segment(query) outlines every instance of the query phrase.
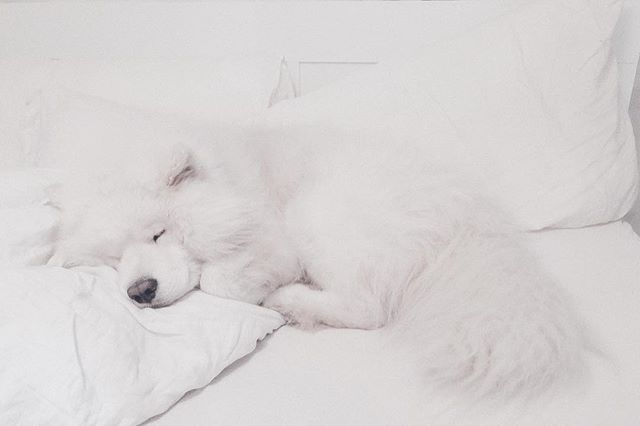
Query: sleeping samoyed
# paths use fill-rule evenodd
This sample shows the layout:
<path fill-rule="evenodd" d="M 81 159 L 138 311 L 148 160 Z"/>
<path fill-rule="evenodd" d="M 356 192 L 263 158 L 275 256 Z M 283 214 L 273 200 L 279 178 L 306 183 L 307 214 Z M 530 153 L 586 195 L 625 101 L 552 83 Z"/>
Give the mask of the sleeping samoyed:
<path fill-rule="evenodd" d="M 580 362 L 582 335 L 562 293 L 525 248 L 499 207 L 483 196 L 483 187 L 454 169 L 432 165 L 420 147 L 400 141 L 377 144 L 356 138 L 327 137 L 327 144 L 306 143 L 303 130 L 290 138 L 251 137 L 172 147 L 145 160 L 153 172 L 142 178 L 87 176 L 65 184 L 51 195 L 63 218 L 51 265 L 65 266 L 107 264 L 117 268 L 122 290 L 139 307 L 166 307 L 196 287 L 214 295 L 262 305 L 278 311 L 292 323 L 305 328 L 321 326 L 367 329 L 386 327 L 390 336 L 403 343 L 431 385 L 466 389 L 474 395 L 536 394 L 576 369 Z"/>

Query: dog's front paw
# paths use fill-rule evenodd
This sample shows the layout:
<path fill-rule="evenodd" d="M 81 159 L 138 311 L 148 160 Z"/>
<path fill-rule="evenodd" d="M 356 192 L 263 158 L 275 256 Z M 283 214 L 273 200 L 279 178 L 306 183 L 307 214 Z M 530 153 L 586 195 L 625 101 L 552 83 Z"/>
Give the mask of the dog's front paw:
<path fill-rule="evenodd" d="M 313 291 L 303 284 L 292 284 L 280 288 L 269 295 L 262 304 L 265 307 L 279 312 L 286 320 L 287 324 L 296 325 L 304 329 L 312 329 L 318 324 L 313 314 L 306 309 L 306 300 L 308 296 L 308 292 Z"/>

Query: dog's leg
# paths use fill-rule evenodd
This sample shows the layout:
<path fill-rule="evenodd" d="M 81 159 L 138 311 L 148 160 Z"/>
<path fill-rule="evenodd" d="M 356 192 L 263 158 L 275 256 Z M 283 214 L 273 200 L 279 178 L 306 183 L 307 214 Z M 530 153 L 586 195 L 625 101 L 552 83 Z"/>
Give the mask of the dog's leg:
<path fill-rule="evenodd" d="M 233 261 L 219 262 L 215 264 L 205 264 L 203 267 L 200 280 L 200 287 L 202 291 L 215 296 L 252 303 L 257 303 L 263 298 L 257 290 L 256 285 L 248 280 L 244 278 L 244 263 L 235 259 Z"/>
<path fill-rule="evenodd" d="M 290 321 L 304 328 L 311 328 L 316 325 L 322 324 L 338 328 L 376 329 L 384 325 L 385 321 L 384 309 L 374 297 L 360 295 L 356 297 L 344 295 L 333 291 L 317 290 L 305 284 L 295 283 L 281 287 L 266 298 L 263 305 L 279 312 Z"/>

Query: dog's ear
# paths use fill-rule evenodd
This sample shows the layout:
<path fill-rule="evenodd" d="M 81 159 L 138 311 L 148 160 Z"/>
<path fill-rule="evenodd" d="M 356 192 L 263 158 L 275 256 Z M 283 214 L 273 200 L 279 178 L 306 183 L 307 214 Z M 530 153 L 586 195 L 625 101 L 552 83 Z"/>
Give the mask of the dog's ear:
<path fill-rule="evenodd" d="M 192 152 L 186 147 L 181 146 L 175 148 L 172 154 L 170 170 L 166 178 L 166 185 L 169 187 L 176 187 L 184 182 L 197 176 L 198 174 L 197 167 L 194 160 Z"/>

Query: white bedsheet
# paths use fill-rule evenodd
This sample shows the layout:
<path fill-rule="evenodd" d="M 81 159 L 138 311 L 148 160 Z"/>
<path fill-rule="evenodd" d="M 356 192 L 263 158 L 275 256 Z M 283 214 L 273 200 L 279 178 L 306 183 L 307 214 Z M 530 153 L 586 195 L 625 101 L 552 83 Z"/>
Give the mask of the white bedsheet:
<path fill-rule="evenodd" d="M 172 306 L 156 310 L 136 308 L 118 288 L 115 270 L 106 267 L 69 270 L 51 267 L 0 268 L 0 413 L 0 425 L 35 426 L 135 425 L 165 410 L 188 390 L 204 386 L 226 366 L 254 349 L 257 341 L 282 324 L 282 318 L 276 312 L 252 305 L 221 299 L 194 291 Z"/>
<path fill-rule="evenodd" d="M 418 377 L 394 359 L 393 348 L 384 347 L 380 333 L 349 330 L 324 330 L 311 333 L 285 327 L 266 340 L 256 352 L 240 361 L 214 380 L 213 385 L 189 394 L 168 412 L 148 423 L 153 426 L 202 425 L 429 425 L 439 424 L 572 425 L 640 425 L 640 243 L 640 239 L 625 222 L 614 223 L 585 229 L 544 231 L 530 235 L 530 243 L 542 262 L 568 292 L 591 332 L 598 352 L 587 353 L 587 370 L 583 382 L 559 389 L 543 400 L 497 408 L 462 406 L 426 392 Z"/>

